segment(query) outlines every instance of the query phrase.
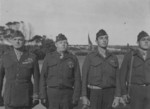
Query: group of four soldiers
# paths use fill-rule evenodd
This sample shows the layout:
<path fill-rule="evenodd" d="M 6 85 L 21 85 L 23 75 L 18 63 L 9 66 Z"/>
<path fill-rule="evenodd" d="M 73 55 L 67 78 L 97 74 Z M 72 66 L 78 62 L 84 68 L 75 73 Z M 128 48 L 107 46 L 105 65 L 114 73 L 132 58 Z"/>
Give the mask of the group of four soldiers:
<path fill-rule="evenodd" d="M 25 45 L 25 41 L 24 36 L 19 30 L 10 33 L 11 37 L 10 41 L 12 44 L 12 49 L 6 53 L 1 57 L 0 64 L 0 93 L 1 95 L 0 104 L 2 104 L 2 99 L 4 96 L 4 101 L 5 109 L 30 109 L 39 103 L 39 99 L 41 99 L 41 104 L 50 109 L 73 109 L 73 107 L 77 106 L 80 99 L 81 99 L 83 104 L 83 108 L 96 109 L 111 109 L 117 107 L 122 102 L 125 106 L 130 99 L 131 109 L 150 109 L 150 54 L 149 50 L 150 44 L 150 37 L 147 33 L 143 31 L 139 33 L 137 37 L 138 49 L 130 52 L 125 55 L 121 68 L 119 70 L 119 64 L 117 56 L 111 53 L 107 50 L 109 39 L 108 35 L 105 30 L 101 29 L 96 35 L 97 49 L 89 53 L 86 57 L 83 64 L 82 69 L 82 73 L 80 73 L 80 68 L 78 60 L 76 56 L 67 50 L 68 46 L 67 38 L 63 34 L 59 34 L 56 38 L 55 47 L 56 45 L 56 51 L 52 53 L 47 54 L 44 60 L 40 75 L 38 60 L 35 55 L 26 50 Z M 5 84 L 4 95 L 2 98 L 2 94 L 3 80 L 5 76 Z"/>

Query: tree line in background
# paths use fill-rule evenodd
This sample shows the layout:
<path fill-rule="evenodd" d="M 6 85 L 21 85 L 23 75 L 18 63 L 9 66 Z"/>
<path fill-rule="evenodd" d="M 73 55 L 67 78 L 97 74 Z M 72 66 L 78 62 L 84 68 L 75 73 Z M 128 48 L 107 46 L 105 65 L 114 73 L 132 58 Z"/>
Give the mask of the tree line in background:
<path fill-rule="evenodd" d="M 32 35 L 34 34 L 32 25 L 30 24 L 28 24 L 28 29 L 27 27 L 23 21 L 18 22 L 14 21 L 15 22 L 9 22 L 5 24 L 7 26 L 0 26 L 0 56 L 11 49 L 11 43 L 10 45 L 9 40 L 11 37 L 10 33 L 13 31 L 19 30 L 20 31 L 24 34 L 26 41 L 26 49 L 30 52 L 35 53 L 33 54 L 37 55 L 38 59 L 41 60 L 44 58 L 47 53 L 50 53 L 56 50 L 55 43 L 52 39 L 49 38 L 45 35 Z M 69 45 L 69 50 L 71 51 L 75 54 L 79 56 L 84 56 L 88 54 L 90 52 L 96 49 L 97 47 L 97 46 L 92 44 L 89 34 L 88 35 L 88 44 L 86 45 Z M 124 54 L 130 50 L 131 49 L 136 49 L 136 46 L 129 46 L 129 44 L 126 45 L 128 46 L 109 46 L 108 49 L 111 53 L 118 55 L 120 54 Z"/>

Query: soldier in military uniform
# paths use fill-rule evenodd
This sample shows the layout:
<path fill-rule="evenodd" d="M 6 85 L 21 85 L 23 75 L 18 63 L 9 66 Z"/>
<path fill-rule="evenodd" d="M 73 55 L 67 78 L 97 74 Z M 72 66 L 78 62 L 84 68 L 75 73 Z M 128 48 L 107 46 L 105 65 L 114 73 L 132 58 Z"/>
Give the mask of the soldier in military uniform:
<path fill-rule="evenodd" d="M 96 35 L 96 42 L 98 46 L 96 50 L 89 53 L 85 59 L 82 69 L 82 97 L 83 105 L 86 109 L 86 106 L 89 106 L 90 109 L 112 109 L 112 107 L 117 107 L 119 104 L 120 97 L 119 78 L 118 68 L 119 68 L 118 60 L 116 56 L 112 54 L 107 50 L 108 42 L 108 36 L 104 29 L 100 29 Z"/>
<path fill-rule="evenodd" d="M 2 56 L 0 63 L 0 93 L 2 97 L 3 78 L 5 77 L 6 78 L 4 94 L 4 101 L 5 109 L 31 109 L 34 105 L 38 104 L 39 86 L 39 77 L 40 79 L 39 67 L 38 62 L 35 55 L 31 53 L 28 52 L 25 48 L 24 43 L 25 45 L 25 40 L 23 34 L 19 31 L 13 31 L 13 33 L 10 33 L 11 37 L 10 42 L 12 43 L 13 47 L 13 48 Z M 31 80 L 31 79 L 33 75 L 33 79 L 34 85 Z"/>
<path fill-rule="evenodd" d="M 149 51 L 150 43 L 150 38 L 149 34 L 144 31 L 142 31 L 138 34 L 137 39 L 138 49 L 133 51 L 133 50 L 127 53 L 124 58 L 120 71 L 120 77 L 122 93 L 123 97 L 126 102 L 129 102 L 128 99 L 130 96 L 130 101 L 131 109 L 150 109 L 150 49 Z M 127 82 L 128 84 L 128 85 L 126 84 Z"/>
<path fill-rule="evenodd" d="M 67 50 L 68 45 L 67 38 L 62 34 L 58 34 L 60 35 L 56 36 L 56 41 L 55 43 L 56 47 L 56 51 L 52 53 L 47 54 L 44 60 L 44 61 L 41 73 L 40 85 L 41 103 L 44 105 L 48 104 L 46 107 L 49 109 L 71 109 L 78 104 L 78 101 L 80 97 L 81 83 L 81 78 L 78 60 L 76 56 L 71 53 Z"/>

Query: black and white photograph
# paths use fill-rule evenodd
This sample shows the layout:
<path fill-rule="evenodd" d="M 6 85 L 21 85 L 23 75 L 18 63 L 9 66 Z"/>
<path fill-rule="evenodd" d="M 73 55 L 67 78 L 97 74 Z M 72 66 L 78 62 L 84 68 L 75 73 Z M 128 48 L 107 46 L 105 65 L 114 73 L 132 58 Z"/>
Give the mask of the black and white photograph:
<path fill-rule="evenodd" d="M 150 0 L 0 0 L 0 109 L 150 109 Z"/>

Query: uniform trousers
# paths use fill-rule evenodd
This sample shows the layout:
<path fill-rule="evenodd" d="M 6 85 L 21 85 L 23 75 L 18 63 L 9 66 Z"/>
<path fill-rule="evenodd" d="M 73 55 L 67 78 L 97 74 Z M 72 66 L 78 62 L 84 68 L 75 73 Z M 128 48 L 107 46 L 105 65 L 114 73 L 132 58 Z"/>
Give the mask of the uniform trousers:
<path fill-rule="evenodd" d="M 49 88 L 47 89 L 48 103 L 48 109 L 73 109 L 72 100 L 73 102 L 72 96 L 73 98 L 73 89 L 65 88 L 67 89 L 63 88 L 65 89 L 53 88 Z"/>
<path fill-rule="evenodd" d="M 114 94 L 115 88 L 108 88 L 104 89 L 88 89 L 88 97 L 90 101 L 90 109 L 112 109 L 112 103 L 114 98 Z"/>
<path fill-rule="evenodd" d="M 138 85 L 131 85 L 130 92 L 131 102 L 130 106 L 131 104 L 131 109 L 150 109 L 150 85 L 146 86 Z"/>
<path fill-rule="evenodd" d="M 5 109 L 33 109 L 30 107 L 15 107 L 9 106 L 5 106 Z"/>

